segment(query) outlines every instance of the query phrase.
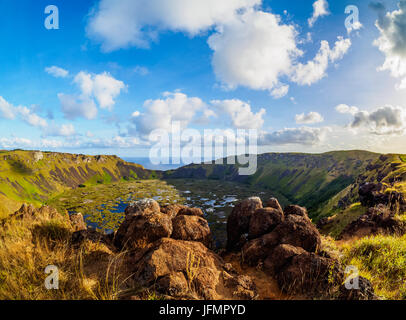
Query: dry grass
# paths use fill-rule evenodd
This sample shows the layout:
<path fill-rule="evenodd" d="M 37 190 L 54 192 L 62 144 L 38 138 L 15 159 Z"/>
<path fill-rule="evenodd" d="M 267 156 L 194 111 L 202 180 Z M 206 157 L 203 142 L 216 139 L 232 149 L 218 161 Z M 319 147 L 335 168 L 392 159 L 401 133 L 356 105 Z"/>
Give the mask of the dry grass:
<path fill-rule="evenodd" d="M 127 273 L 123 271 L 124 253 L 117 254 L 112 252 L 108 247 L 100 243 L 92 243 L 87 241 L 78 249 L 74 249 L 70 246 L 69 242 L 72 231 L 69 220 L 65 217 L 59 216 L 50 216 L 46 214 L 33 218 L 26 218 L 22 220 L 12 219 L 8 220 L 0 230 L 0 300 L 48 300 L 117 299 L 125 285 Z M 59 290 L 49 290 L 45 288 L 45 280 L 47 276 L 44 269 L 49 265 L 56 265 L 59 270 Z"/>

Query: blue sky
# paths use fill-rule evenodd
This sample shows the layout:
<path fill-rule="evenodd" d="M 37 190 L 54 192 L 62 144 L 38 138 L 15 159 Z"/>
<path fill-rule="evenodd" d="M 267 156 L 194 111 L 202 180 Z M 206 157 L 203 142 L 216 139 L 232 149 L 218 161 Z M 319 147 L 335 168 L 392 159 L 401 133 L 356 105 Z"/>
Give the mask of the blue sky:
<path fill-rule="evenodd" d="M 2 0 L 0 4 L 0 38 L 0 148 L 38 149 L 93 154 L 117 154 L 121 156 L 147 156 L 150 145 L 148 134 L 155 129 L 167 129 L 170 121 L 181 121 L 182 128 L 211 129 L 257 129 L 260 135 L 260 151 L 280 151 L 319 152 L 342 149 L 365 149 L 373 151 L 405 153 L 406 111 L 406 34 L 401 22 L 406 23 L 405 1 L 388 1 L 372 6 L 368 0 L 333 1 L 229 0 L 221 4 L 212 0 L 154 0 L 147 3 L 143 0 L 53 1 L 59 10 L 59 30 L 47 30 L 44 26 L 46 1 L 18 1 Z M 347 17 L 343 10 L 349 5 L 356 5 L 359 11 L 359 24 L 349 33 L 344 23 Z M 314 15 L 314 23 L 311 27 L 308 20 Z"/>

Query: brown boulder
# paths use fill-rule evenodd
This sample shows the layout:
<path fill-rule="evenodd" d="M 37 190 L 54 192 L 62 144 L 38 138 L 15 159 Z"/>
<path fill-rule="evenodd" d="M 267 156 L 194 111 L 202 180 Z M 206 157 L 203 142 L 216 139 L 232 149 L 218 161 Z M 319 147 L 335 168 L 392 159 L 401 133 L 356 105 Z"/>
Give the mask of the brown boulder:
<path fill-rule="evenodd" d="M 168 205 L 160 208 L 161 212 L 171 217 L 171 219 L 175 218 L 178 215 L 179 211 L 187 207 L 182 205 L 176 204 L 172 204 L 174 205 Z"/>
<path fill-rule="evenodd" d="M 149 286 L 155 283 L 156 280 L 162 277 L 180 272 L 186 275 L 192 275 L 192 279 L 185 278 L 189 281 L 193 281 L 193 275 L 196 277 L 202 273 L 202 268 L 206 267 L 217 274 L 209 281 L 217 283 L 221 271 L 224 263 L 220 257 L 199 242 L 194 242 L 177 240 L 164 238 L 157 241 L 140 256 L 135 266 L 135 278 L 142 286 Z"/>
<path fill-rule="evenodd" d="M 274 248 L 265 260 L 264 263 L 264 269 L 268 272 L 273 275 L 278 273 L 284 266 L 290 263 L 293 257 L 302 254 L 306 252 L 304 249 L 285 244 L 281 244 Z"/>
<path fill-rule="evenodd" d="M 203 211 L 199 208 L 194 208 L 184 207 L 178 212 L 178 216 L 184 215 L 189 216 L 195 216 L 204 217 L 204 215 Z"/>
<path fill-rule="evenodd" d="M 272 208 L 277 210 L 283 213 L 283 211 L 281 205 L 280 205 L 278 200 L 275 198 L 271 198 L 271 200 L 270 198 L 266 204 L 266 207 Z"/>
<path fill-rule="evenodd" d="M 172 297 L 181 297 L 187 294 L 189 290 L 188 283 L 185 276 L 182 272 L 175 272 L 177 273 L 168 274 L 160 278 L 157 282 L 157 290 L 161 293 L 168 295 Z"/>
<path fill-rule="evenodd" d="M 211 231 L 208 224 L 206 220 L 199 216 L 189 215 L 179 215 L 172 220 L 173 230 L 171 237 L 176 240 L 195 241 L 203 243 L 207 247 L 212 248 L 212 240 Z"/>
<path fill-rule="evenodd" d="M 125 210 L 126 217 L 128 215 L 148 215 L 148 214 L 160 212 L 160 207 L 158 203 L 155 200 L 151 199 L 143 199 L 141 200 L 135 201 L 130 203 L 129 205 Z"/>
<path fill-rule="evenodd" d="M 237 250 L 241 249 L 240 244 L 239 243 L 243 235 L 249 232 L 249 228 L 250 222 L 251 217 L 255 211 L 262 208 L 262 202 L 260 198 L 256 197 L 252 197 L 243 201 L 239 203 L 233 208 L 232 212 L 228 218 L 227 225 L 227 250 Z"/>
<path fill-rule="evenodd" d="M 367 279 L 361 276 L 359 276 L 358 281 L 358 289 L 354 288 L 355 289 L 348 289 L 346 288 L 345 283 L 340 286 L 339 295 L 339 299 L 342 300 L 378 300 L 379 298 L 375 293 L 374 289 L 370 281 Z"/>
<path fill-rule="evenodd" d="M 272 233 L 276 233 L 278 236 L 280 244 L 288 244 L 296 247 L 300 247 L 304 249 L 309 252 L 315 252 L 321 245 L 321 237 L 319 232 L 310 220 L 310 219 L 304 216 L 294 215 L 288 215 L 282 223 L 278 225 Z"/>
<path fill-rule="evenodd" d="M 294 256 L 289 264 L 283 268 L 276 276 L 280 288 L 283 291 L 290 294 L 298 294 L 324 296 L 329 296 L 329 288 L 331 288 L 342 283 L 343 277 L 343 273 L 337 261 L 319 256 L 313 253 L 306 252 L 299 255 Z"/>
<path fill-rule="evenodd" d="M 160 213 L 150 213 L 152 214 L 132 215 L 126 216 L 125 220 L 119 228 L 115 236 L 114 242 L 115 246 L 121 249 L 122 247 L 137 248 L 144 247 L 150 243 L 166 237 L 170 237 L 172 233 L 172 222 L 170 216 Z"/>
<path fill-rule="evenodd" d="M 262 208 L 264 209 L 259 209 L 255 211 L 251 217 L 250 221 L 248 238 L 251 239 L 257 238 L 263 235 L 271 232 L 277 225 L 281 223 L 284 217 L 283 212 L 273 208 Z"/>
<path fill-rule="evenodd" d="M 365 215 L 362 216 L 348 225 L 347 226 L 338 237 L 341 240 L 347 240 L 354 237 L 358 238 L 371 235 L 384 234 L 396 235 L 401 236 L 406 233 L 406 226 L 399 220 L 395 216 L 390 210 L 387 206 L 381 204 L 373 208 L 369 208 Z"/>
<path fill-rule="evenodd" d="M 75 232 L 77 231 L 86 230 L 87 228 L 87 226 L 84 220 L 84 218 L 82 214 L 80 213 L 74 213 L 76 214 L 71 214 L 69 217 L 72 227 Z"/>
<path fill-rule="evenodd" d="M 243 247 L 241 251 L 244 263 L 245 263 L 251 266 L 256 266 L 261 261 L 265 259 L 273 249 L 273 248 L 279 244 L 279 235 L 273 232 L 263 236 L 259 238 L 248 241 Z"/>
<path fill-rule="evenodd" d="M 301 207 L 296 205 L 289 205 L 291 206 L 287 206 L 284 211 L 285 216 L 294 215 L 305 217 L 308 217 L 308 214 L 306 208 Z"/>

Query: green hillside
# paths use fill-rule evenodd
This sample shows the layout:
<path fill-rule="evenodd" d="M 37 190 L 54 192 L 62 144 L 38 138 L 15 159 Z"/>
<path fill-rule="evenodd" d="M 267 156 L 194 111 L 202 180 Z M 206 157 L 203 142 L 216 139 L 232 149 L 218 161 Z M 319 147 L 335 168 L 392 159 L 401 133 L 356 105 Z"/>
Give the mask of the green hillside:
<path fill-rule="evenodd" d="M 128 163 L 115 156 L 91 156 L 60 153 L 29 151 L 16 150 L 14 151 L 0 151 L 0 216 L 14 211 L 20 206 L 22 202 L 29 202 L 38 205 L 42 204 L 51 196 L 62 192 L 68 189 L 76 188 L 80 186 L 100 184 L 125 180 L 146 179 L 153 175 L 153 173 L 136 164 Z"/>
<path fill-rule="evenodd" d="M 308 208 L 310 214 L 314 216 L 318 214 L 320 210 L 330 199 L 355 182 L 360 174 L 364 172 L 369 165 L 379 159 L 379 154 L 362 151 L 341 151 L 321 154 L 306 154 L 292 153 L 280 154 L 272 153 L 258 156 L 258 169 L 255 175 L 246 177 L 239 175 L 237 165 L 191 165 L 164 174 L 168 178 L 180 178 L 209 179 L 222 180 L 240 182 L 272 190 L 282 195 L 292 203 L 297 203 Z"/>

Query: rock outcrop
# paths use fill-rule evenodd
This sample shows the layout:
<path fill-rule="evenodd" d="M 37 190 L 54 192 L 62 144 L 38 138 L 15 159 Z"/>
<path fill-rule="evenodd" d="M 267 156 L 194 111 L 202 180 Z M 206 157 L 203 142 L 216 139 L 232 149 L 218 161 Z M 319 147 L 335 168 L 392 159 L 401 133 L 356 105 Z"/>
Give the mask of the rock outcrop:
<path fill-rule="evenodd" d="M 228 218 L 227 225 L 227 250 L 239 250 L 243 246 L 246 241 L 247 235 L 249 231 L 251 217 L 258 209 L 262 209 L 263 207 L 261 199 L 257 197 L 252 197 L 237 204 L 233 210 Z"/>
<path fill-rule="evenodd" d="M 306 209 L 298 206 L 289 206 L 282 210 L 276 200 L 272 199 L 266 203 L 272 207 L 261 208 L 258 200 L 251 198 L 242 202 L 235 207 L 232 218 L 229 219 L 228 234 L 233 236 L 230 248 L 235 251 L 237 243 L 241 243 L 242 233 L 249 229 L 248 238 L 240 251 L 243 264 L 265 271 L 268 276 L 276 279 L 280 289 L 288 295 L 299 296 L 314 298 L 329 298 L 336 294 L 344 279 L 343 269 L 339 262 L 322 251 L 321 244 L 321 235 L 308 217 Z M 372 297 L 367 291 L 371 289 L 366 287 L 366 293 L 361 297 Z"/>
<path fill-rule="evenodd" d="M 348 225 L 341 233 L 338 238 L 340 240 L 347 240 L 353 238 L 359 238 L 371 235 L 383 234 L 388 235 L 396 235 L 400 236 L 406 233 L 406 225 L 398 219 L 396 217 L 394 213 L 387 207 L 385 205 L 379 204 L 378 206 L 369 208 L 367 212 L 362 216 Z"/>
<path fill-rule="evenodd" d="M 177 205 L 173 205 L 160 208 L 159 204 L 153 200 L 148 199 L 132 203 L 126 210 L 126 217 L 114 237 L 114 243 L 117 248 L 129 250 L 129 265 L 132 270 L 134 281 L 144 288 L 151 288 L 167 298 L 218 299 L 254 299 L 257 294 L 255 286 L 250 278 L 242 275 L 229 273 L 225 263 L 221 257 L 210 249 L 212 245 L 212 238 L 209 226 L 200 209 Z"/>

